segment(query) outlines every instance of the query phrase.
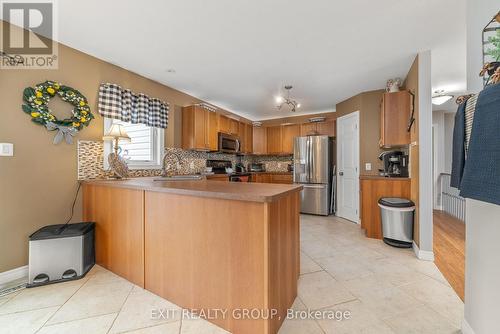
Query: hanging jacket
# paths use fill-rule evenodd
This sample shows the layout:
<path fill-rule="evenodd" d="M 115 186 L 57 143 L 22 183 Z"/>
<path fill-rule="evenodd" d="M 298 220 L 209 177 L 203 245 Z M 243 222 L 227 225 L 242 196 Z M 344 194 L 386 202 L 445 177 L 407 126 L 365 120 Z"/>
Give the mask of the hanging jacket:
<path fill-rule="evenodd" d="M 461 196 L 467 198 L 471 198 L 500 205 L 500 83 L 488 86 L 479 94 L 476 105 L 467 155 L 467 159 L 460 184 Z"/>
<path fill-rule="evenodd" d="M 461 182 L 463 174 L 465 163 L 465 116 L 466 102 L 459 105 L 457 112 L 455 116 L 455 121 L 453 134 L 452 163 L 452 167 L 450 185 L 452 187 L 459 189 Z"/>

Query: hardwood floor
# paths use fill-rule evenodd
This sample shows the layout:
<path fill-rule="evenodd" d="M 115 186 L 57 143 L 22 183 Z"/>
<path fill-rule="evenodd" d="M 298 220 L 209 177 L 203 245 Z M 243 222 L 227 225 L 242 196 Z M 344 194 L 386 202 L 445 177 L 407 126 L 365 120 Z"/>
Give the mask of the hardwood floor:
<path fill-rule="evenodd" d="M 434 210 L 434 244 L 435 264 L 443 274 L 460 298 L 464 301 L 465 256 L 465 224 L 461 221 L 447 214 L 442 211 Z"/>

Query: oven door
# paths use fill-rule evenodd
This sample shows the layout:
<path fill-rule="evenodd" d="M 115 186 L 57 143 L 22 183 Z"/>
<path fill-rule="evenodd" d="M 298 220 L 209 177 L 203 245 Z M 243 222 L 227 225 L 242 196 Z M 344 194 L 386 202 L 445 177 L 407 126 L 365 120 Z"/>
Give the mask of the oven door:
<path fill-rule="evenodd" d="M 228 135 L 223 133 L 219 133 L 219 145 L 218 150 L 219 152 L 228 153 L 238 153 L 240 150 L 240 144 L 239 139 L 235 136 Z"/>

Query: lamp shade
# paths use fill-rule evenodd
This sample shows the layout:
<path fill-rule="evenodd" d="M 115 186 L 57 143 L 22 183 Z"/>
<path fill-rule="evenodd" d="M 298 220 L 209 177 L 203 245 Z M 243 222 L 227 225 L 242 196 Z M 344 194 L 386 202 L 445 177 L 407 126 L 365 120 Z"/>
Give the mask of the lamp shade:
<path fill-rule="evenodd" d="M 119 124 L 113 124 L 107 133 L 103 136 L 103 140 L 113 140 L 118 139 L 120 140 L 131 141 L 131 139 L 128 135 L 123 126 Z"/>

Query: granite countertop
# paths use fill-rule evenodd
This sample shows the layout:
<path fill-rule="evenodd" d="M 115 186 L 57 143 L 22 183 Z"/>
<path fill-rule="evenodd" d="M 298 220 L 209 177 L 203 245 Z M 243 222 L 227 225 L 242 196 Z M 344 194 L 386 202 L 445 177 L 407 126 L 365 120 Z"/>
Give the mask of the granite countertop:
<path fill-rule="evenodd" d="M 391 181 L 404 180 L 410 180 L 410 178 L 408 177 L 389 177 L 378 175 L 361 175 L 360 174 L 359 179 L 363 180 L 364 179 L 375 179 Z"/>
<path fill-rule="evenodd" d="M 299 185 L 273 184 L 261 183 L 224 182 L 207 180 L 183 181 L 154 181 L 155 178 L 149 177 L 143 177 L 124 180 L 94 180 L 84 181 L 84 184 L 113 187 L 168 193 L 191 196 L 215 198 L 244 201 L 257 202 L 272 202 L 293 192 L 299 192 L 303 187 Z"/>

